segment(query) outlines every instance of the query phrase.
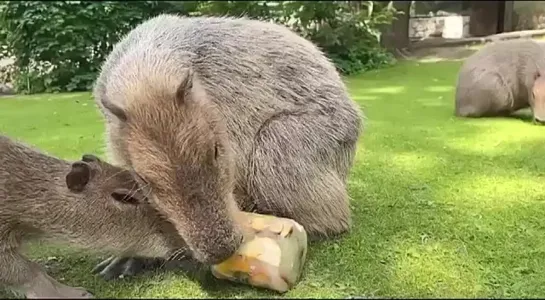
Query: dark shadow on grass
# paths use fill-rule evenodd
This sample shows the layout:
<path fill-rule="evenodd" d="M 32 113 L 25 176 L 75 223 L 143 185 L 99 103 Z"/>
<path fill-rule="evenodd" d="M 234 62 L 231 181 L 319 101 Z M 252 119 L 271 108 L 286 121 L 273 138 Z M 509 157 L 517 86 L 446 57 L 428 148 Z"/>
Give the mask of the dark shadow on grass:
<path fill-rule="evenodd" d="M 522 109 L 524 110 L 520 110 L 510 115 L 510 117 L 515 118 L 513 119 L 518 119 L 524 122 L 532 123 L 534 122 L 534 118 L 532 112 L 528 109 Z"/>
<path fill-rule="evenodd" d="M 246 297 L 255 297 L 256 292 L 256 288 L 244 284 L 222 280 L 215 278 L 211 272 L 208 266 L 202 264 L 195 261 L 187 261 L 187 263 L 182 266 L 178 266 L 165 270 L 171 272 L 179 276 L 184 277 L 198 284 L 203 291 L 210 297 L 215 298 L 221 298 L 228 297 L 228 295 L 235 296 L 240 296 L 245 294 Z M 263 289 L 259 289 L 258 292 L 264 298 L 269 298 L 279 295 L 275 292 Z"/>

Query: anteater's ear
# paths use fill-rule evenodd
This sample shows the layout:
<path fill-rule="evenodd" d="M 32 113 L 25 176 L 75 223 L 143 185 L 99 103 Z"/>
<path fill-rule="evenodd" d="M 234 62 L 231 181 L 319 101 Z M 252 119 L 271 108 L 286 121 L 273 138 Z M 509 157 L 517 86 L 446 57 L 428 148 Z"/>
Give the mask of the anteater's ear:
<path fill-rule="evenodd" d="M 75 192 L 79 192 L 83 191 L 85 187 L 88 183 L 91 177 L 91 168 L 86 162 L 80 161 L 72 163 L 70 172 L 66 176 L 66 184 L 69 190 Z"/>
<path fill-rule="evenodd" d="M 136 205 L 146 203 L 146 198 L 143 194 L 139 192 L 138 187 L 134 188 L 136 189 L 130 190 L 123 188 L 119 188 L 115 190 L 114 191 L 111 195 L 113 199 L 121 203 L 126 204 Z"/>
<path fill-rule="evenodd" d="M 182 80 L 178 87 L 176 91 L 176 99 L 177 103 L 182 104 L 190 98 L 191 96 L 192 91 L 193 87 L 194 73 L 192 68 L 188 67 L 185 72 L 183 76 Z"/>
<path fill-rule="evenodd" d="M 127 116 L 125 112 L 122 108 L 108 100 L 102 97 L 101 102 L 105 109 L 106 109 L 115 116 L 121 121 L 123 122 L 127 121 Z"/>
<path fill-rule="evenodd" d="M 100 159 L 96 156 L 92 154 L 83 154 L 81 160 L 84 162 L 100 162 Z"/>

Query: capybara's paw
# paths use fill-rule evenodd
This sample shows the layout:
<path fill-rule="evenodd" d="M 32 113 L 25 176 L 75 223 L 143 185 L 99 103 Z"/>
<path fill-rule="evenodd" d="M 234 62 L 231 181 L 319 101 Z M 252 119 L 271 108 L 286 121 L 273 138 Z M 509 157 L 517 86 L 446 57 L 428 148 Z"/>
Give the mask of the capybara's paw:
<path fill-rule="evenodd" d="M 27 299 L 39 299 L 50 298 L 57 299 L 61 298 L 76 299 L 91 299 L 95 296 L 85 289 L 81 287 L 73 287 L 62 285 L 55 288 L 56 289 L 45 287 L 42 289 L 39 287 L 31 291 L 28 291 L 25 295 Z"/>
<path fill-rule="evenodd" d="M 164 265 L 165 260 L 160 258 L 125 257 L 116 257 L 112 256 L 97 265 L 92 272 L 99 275 L 101 277 L 106 280 L 110 280 L 138 275 L 147 271 L 154 270 L 159 268 Z"/>
<path fill-rule="evenodd" d="M 87 290 L 81 287 L 76 287 L 72 288 L 67 288 L 63 289 L 62 293 L 64 296 L 64 298 L 69 298 L 90 299 L 95 298 L 94 295 Z"/>

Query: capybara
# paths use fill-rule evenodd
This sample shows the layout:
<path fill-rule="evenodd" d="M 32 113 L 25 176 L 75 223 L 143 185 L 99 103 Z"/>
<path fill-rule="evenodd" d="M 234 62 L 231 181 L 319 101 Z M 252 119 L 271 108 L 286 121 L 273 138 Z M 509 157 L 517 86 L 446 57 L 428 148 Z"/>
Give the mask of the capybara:
<path fill-rule="evenodd" d="M 151 207 L 129 171 L 124 170 L 104 162 L 93 155 L 83 155 L 81 160 L 71 163 L 46 154 L 0 134 L 0 286 L 4 287 L 28 298 L 92 298 L 91 294 L 82 288 L 71 287 L 60 283 L 48 275 L 42 267 L 26 258 L 21 252 L 22 246 L 30 240 L 39 238 L 51 241 L 65 243 L 87 249 L 109 252 L 120 255 L 141 255 L 151 257 L 165 257 L 186 247 L 173 226 Z"/>
<path fill-rule="evenodd" d="M 487 45 L 467 59 L 462 66 L 459 75 L 456 89 L 455 102 L 455 112 L 458 117 L 482 117 L 505 116 L 523 108 L 532 107 L 535 119 L 539 121 L 545 120 L 539 118 L 545 115 L 544 108 L 535 107 L 532 90 L 535 80 L 545 73 L 545 52 L 539 44 L 531 40 L 510 40 L 497 42 Z"/>
<path fill-rule="evenodd" d="M 194 258 L 204 264 L 213 264 L 227 259 L 240 246 L 242 235 L 233 216 L 239 209 L 293 219 L 305 227 L 311 239 L 331 237 L 348 231 L 351 225 L 347 180 L 354 158 L 357 142 L 363 129 L 362 114 L 350 97 L 334 65 L 315 45 L 281 25 L 242 18 L 214 17 L 182 17 L 171 15 L 160 15 L 144 22 L 132 30 L 116 45 L 104 64 L 94 87 L 94 97 L 105 118 L 108 153 L 113 163 L 134 170 L 140 183 L 149 187 L 150 200 L 175 226 L 185 240 Z"/>

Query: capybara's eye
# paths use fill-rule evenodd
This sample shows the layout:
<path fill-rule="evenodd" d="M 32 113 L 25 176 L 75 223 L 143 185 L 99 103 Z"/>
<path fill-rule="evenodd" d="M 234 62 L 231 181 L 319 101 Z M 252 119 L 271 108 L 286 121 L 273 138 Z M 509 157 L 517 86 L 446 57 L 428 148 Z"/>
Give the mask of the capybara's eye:
<path fill-rule="evenodd" d="M 110 195 L 117 201 L 123 203 L 135 205 L 139 204 L 139 201 L 135 198 L 127 194 L 115 192 L 114 192 Z"/>
<path fill-rule="evenodd" d="M 217 144 L 215 144 L 214 151 L 214 158 L 217 159 L 219 154 L 218 152 L 218 148 Z"/>

